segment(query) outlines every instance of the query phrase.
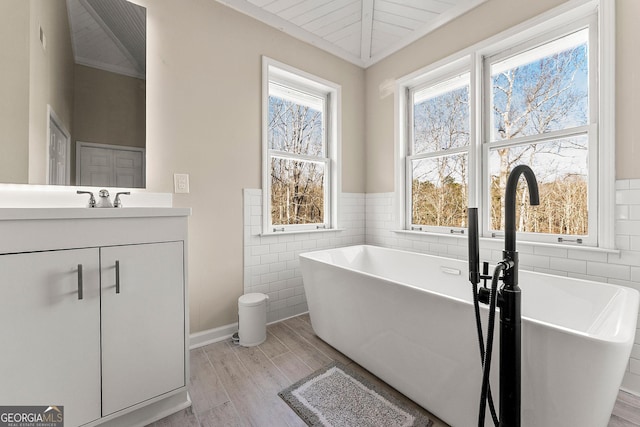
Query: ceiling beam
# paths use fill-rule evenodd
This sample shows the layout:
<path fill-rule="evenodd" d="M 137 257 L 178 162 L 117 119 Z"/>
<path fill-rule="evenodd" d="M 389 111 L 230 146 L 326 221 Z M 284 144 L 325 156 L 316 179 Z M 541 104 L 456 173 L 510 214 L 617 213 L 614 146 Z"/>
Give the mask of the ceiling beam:
<path fill-rule="evenodd" d="M 362 9 L 361 32 L 361 59 L 366 62 L 370 60 L 371 56 L 371 47 L 373 26 L 374 4 L 374 0 L 362 0 Z"/>

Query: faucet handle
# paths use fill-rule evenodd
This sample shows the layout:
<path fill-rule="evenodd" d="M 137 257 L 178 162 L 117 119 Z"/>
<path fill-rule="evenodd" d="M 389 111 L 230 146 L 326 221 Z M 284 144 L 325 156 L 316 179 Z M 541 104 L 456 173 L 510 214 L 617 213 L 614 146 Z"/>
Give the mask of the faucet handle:
<path fill-rule="evenodd" d="M 123 206 L 119 196 L 122 195 L 130 195 L 130 192 L 118 192 L 115 197 L 114 202 L 113 204 L 114 208 L 120 208 Z"/>
<path fill-rule="evenodd" d="M 88 191 L 85 191 L 77 190 L 77 194 L 89 194 L 90 196 L 87 206 L 89 208 L 95 208 L 96 206 L 96 201 L 94 196 L 92 192 Z"/>

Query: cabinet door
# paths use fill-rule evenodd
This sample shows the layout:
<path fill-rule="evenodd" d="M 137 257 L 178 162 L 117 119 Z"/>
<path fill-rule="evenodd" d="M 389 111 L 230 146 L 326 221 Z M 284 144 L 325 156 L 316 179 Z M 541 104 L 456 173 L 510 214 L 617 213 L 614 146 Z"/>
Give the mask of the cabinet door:
<path fill-rule="evenodd" d="M 99 253 L 97 249 L 66 250 L 6 255 L 0 255 L 0 405 L 64 405 L 65 425 L 77 426 L 100 418 L 100 305 L 99 282 Z M 79 300 L 79 263 L 82 267 L 83 296 Z"/>
<path fill-rule="evenodd" d="M 103 382 L 103 416 L 107 415 L 184 386 L 185 382 L 185 315 L 183 257 L 183 242 L 169 242 L 164 243 L 120 246 L 101 248 L 101 255 Z"/>

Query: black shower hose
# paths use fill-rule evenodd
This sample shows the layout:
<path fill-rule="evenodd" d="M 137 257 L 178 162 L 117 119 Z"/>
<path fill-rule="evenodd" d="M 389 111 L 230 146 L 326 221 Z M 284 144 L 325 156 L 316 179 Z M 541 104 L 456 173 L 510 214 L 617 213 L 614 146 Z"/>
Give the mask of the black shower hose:
<path fill-rule="evenodd" d="M 479 346 L 483 369 L 483 373 L 478 422 L 478 427 L 485 427 L 484 423 L 487 401 L 489 405 L 491 415 L 495 427 L 499 427 L 499 421 L 496 413 L 489 382 L 495 322 L 495 315 L 497 303 L 497 287 L 500 274 L 505 270 L 507 266 L 501 262 L 496 265 L 492 279 L 490 292 L 489 311 L 486 351 L 484 343 L 478 297 L 477 283 L 472 283 L 474 297 L 473 299 Z"/>

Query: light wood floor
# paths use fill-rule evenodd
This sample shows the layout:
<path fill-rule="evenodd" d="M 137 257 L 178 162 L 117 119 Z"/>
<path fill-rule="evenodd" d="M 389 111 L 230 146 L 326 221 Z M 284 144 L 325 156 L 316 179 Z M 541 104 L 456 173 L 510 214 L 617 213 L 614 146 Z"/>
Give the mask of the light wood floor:
<path fill-rule="evenodd" d="M 446 427 L 446 424 L 406 398 L 314 335 L 308 315 L 302 315 L 268 326 L 267 331 L 267 340 L 259 346 L 248 348 L 240 347 L 228 340 L 191 350 L 191 376 L 189 385 L 192 407 L 151 424 L 149 427 L 221 427 L 225 426 L 282 427 L 303 427 L 307 425 L 276 395 L 281 390 L 333 361 L 338 361 L 351 367 L 412 407 L 428 415 L 434 422 L 434 427 Z M 640 398 L 621 391 L 608 427 L 640 426 Z"/>

